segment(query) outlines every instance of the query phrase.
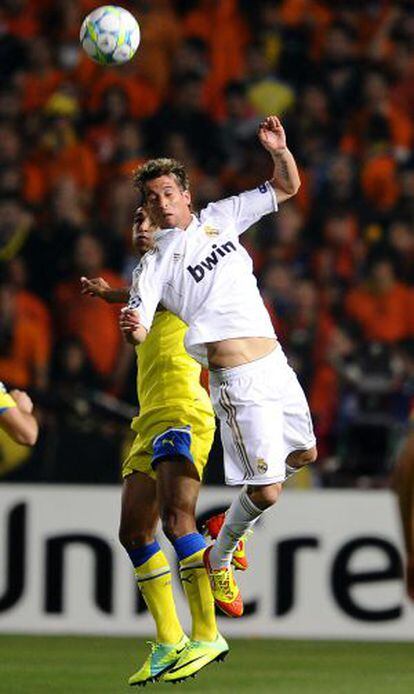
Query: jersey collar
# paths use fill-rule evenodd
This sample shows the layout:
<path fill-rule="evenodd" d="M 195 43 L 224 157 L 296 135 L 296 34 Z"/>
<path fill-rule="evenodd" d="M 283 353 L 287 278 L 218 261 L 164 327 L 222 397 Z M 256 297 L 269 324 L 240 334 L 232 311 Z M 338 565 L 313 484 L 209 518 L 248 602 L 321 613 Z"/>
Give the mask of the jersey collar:
<path fill-rule="evenodd" d="M 186 230 L 179 227 L 173 227 L 165 229 L 161 229 L 155 232 L 153 237 L 156 242 L 164 238 L 168 234 L 173 231 L 188 231 L 194 229 L 197 225 L 198 221 L 196 216 L 193 213 L 191 216 L 191 221 Z"/>

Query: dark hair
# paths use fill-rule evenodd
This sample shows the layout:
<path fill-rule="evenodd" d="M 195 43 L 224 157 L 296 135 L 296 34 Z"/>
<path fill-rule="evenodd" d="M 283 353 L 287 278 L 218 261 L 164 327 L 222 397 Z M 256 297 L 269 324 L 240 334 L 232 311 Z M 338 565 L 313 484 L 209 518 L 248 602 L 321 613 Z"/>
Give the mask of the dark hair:
<path fill-rule="evenodd" d="M 168 158 L 157 158 L 148 161 L 133 172 L 133 184 L 135 188 L 139 190 L 144 201 L 146 200 L 146 191 L 145 184 L 150 181 L 164 175 L 173 175 L 176 179 L 178 184 L 182 190 L 189 190 L 189 181 L 187 173 L 183 164 L 174 159 Z"/>

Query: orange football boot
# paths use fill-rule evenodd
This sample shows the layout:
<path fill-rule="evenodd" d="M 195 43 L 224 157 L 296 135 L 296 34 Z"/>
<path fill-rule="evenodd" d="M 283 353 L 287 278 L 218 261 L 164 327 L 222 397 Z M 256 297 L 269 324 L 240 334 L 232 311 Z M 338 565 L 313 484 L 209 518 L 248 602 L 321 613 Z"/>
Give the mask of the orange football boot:
<path fill-rule="evenodd" d="M 212 545 L 205 550 L 203 557 L 203 561 L 208 575 L 213 596 L 216 604 L 227 616 L 234 617 L 240 617 L 243 613 L 243 603 L 239 589 L 234 578 L 232 569 L 226 567 L 216 570 L 212 568 L 209 559 L 210 552 L 213 546 Z"/>

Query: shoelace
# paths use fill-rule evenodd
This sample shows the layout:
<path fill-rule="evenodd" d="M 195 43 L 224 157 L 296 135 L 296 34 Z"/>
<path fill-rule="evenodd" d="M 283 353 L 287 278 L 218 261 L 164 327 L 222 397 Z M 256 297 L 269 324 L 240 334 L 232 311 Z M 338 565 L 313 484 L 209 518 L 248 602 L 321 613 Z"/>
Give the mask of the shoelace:
<path fill-rule="evenodd" d="M 158 643 L 153 641 L 146 641 L 146 644 L 150 646 L 151 651 L 151 655 L 155 653 L 161 646 L 162 645 Z"/>
<path fill-rule="evenodd" d="M 230 571 L 229 569 L 226 569 L 215 572 L 211 576 L 215 588 L 217 587 L 219 591 L 223 592 L 230 600 L 233 596 L 233 592 L 231 588 Z"/>
<path fill-rule="evenodd" d="M 199 642 L 197 641 L 190 641 L 190 642 L 187 647 L 187 651 L 190 651 L 194 650 L 199 646 Z"/>

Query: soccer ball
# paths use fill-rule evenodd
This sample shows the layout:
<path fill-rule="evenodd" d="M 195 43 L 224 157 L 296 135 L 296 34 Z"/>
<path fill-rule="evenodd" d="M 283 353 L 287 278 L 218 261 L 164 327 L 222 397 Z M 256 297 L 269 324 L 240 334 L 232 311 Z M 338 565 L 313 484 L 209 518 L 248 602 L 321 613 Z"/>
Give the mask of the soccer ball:
<path fill-rule="evenodd" d="M 107 5 L 98 8 L 91 12 L 83 21 L 80 32 L 80 42 L 85 51 L 95 62 L 108 65 L 119 65 L 129 61 L 137 50 L 140 40 L 140 31 L 138 23 L 131 13 L 121 7 Z"/>

